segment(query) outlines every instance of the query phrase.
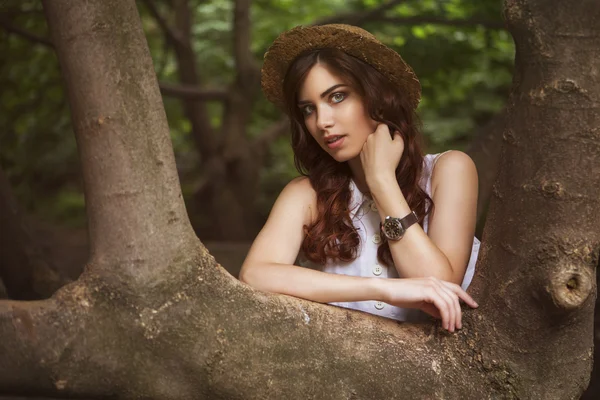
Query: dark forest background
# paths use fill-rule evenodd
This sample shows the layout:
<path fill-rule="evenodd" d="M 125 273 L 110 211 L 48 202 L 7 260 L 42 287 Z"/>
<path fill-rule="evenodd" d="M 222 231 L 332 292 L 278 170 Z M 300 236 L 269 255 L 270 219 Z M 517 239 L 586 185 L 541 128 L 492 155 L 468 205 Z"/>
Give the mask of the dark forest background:
<path fill-rule="evenodd" d="M 194 229 L 218 260 L 235 275 L 251 241 L 263 224 L 278 193 L 295 175 L 286 119 L 261 95 L 259 74 L 263 53 L 279 33 L 300 24 L 339 22 L 362 26 L 398 52 L 415 69 L 424 90 L 419 108 L 427 154 L 452 148 L 468 152 L 477 163 L 481 181 L 478 233 L 480 237 L 499 152 L 503 110 L 513 78 L 514 41 L 503 25 L 501 0 L 422 0 L 392 1 L 370 0 L 256 0 L 250 5 L 251 26 L 236 26 L 233 0 L 146 0 L 137 2 L 163 96 L 184 197 Z M 74 280 L 88 255 L 85 207 L 77 148 L 60 71 L 40 1 L 0 1 L 0 185 L 14 197 L 36 250 L 47 258 L 49 265 Z"/>

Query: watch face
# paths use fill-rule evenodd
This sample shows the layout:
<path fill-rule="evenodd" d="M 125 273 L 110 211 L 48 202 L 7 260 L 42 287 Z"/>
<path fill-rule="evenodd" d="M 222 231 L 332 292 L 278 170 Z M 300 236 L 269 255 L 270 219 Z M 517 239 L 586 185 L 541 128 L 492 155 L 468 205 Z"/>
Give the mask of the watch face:
<path fill-rule="evenodd" d="M 401 238 L 404 234 L 404 230 L 401 225 L 400 221 L 397 219 L 390 219 L 386 220 L 383 226 L 384 233 L 387 238 L 393 240 L 397 240 Z"/>

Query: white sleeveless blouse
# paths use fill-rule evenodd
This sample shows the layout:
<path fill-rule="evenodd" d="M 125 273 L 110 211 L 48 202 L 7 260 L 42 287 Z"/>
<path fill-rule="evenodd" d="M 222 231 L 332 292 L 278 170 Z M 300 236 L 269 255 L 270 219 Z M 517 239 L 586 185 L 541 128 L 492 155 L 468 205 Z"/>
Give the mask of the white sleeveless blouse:
<path fill-rule="evenodd" d="M 350 217 L 360 237 L 358 255 L 355 260 L 348 262 L 334 262 L 328 261 L 324 268 L 319 268 L 310 262 L 303 260 L 300 265 L 322 270 L 328 273 L 342 274 L 356 276 L 382 278 L 400 278 L 394 266 L 387 267 L 379 263 L 377 259 L 377 250 L 381 239 L 379 227 L 380 219 L 375 203 L 360 191 L 352 179 L 350 185 L 351 192 Z M 397 307 L 378 301 L 359 301 L 357 302 L 333 302 L 328 304 L 342 307 L 359 310 L 384 317 L 402 321 L 414 321 L 423 319 L 426 315 L 418 310 Z M 422 187 L 431 198 L 431 174 L 438 156 L 444 153 L 424 155 L 424 167 L 420 183 L 421 189 Z M 466 290 L 473 277 L 480 246 L 480 241 L 474 236 L 471 254 L 461 287 Z M 429 214 L 423 221 L 423 229 L 427 234 Z"/>

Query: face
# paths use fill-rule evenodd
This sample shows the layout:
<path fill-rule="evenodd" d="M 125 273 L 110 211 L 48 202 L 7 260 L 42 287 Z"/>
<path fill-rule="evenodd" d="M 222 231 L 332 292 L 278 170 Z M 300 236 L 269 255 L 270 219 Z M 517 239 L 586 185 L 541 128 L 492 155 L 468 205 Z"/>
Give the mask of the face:
<path fill-rule="evenodd" d="M 358 157 L 369 134 L 374 132 L 378 123 L 370 118 L 359 94 L 342 80 L 329 72 L 323 65 L 315 64 L 309 72 L 298 93 L 297 104 L 301 111 L 307 129 L 320 146 L 336 160 L 340 162 L 348 161 Z"/>

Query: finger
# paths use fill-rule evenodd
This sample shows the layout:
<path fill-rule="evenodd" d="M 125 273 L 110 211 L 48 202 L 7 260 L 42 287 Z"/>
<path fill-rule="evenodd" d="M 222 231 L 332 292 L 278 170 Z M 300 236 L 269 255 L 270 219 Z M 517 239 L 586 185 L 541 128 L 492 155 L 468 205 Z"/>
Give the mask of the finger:
<path fill-rule="evenodd" d="M 448 313 L 449 317 L 448 324 L 448 331 L 454 332 L 456 324 L 456 310 L 454 302 L 453 297 L 450 291 L 446 291 L 445 287 L 438 280 L 434 283 L 439 294 L 447 304 Z"/>
<path fill-rule="evenodd" d="M 433 303 L 438 310 L 441 316 L 442 322 L 442 326 L 445 330 L 449 328 L 449 311 L 447 302 L 441 297 L 439 293 L 435 288 L 431 287 L 429 298 L 429 303 Z"/>
<path fill-rule="evenodd" d="M 390 137 L 388 138 L 392 139 L 392 135 L 389 126 L 386 124 L 383 123 L 379 124 L 375 132 L 373 133 L 378 133 L 380 134 L 376 136 Z"/>
<path fill-rule="evenodd" d="M 377 125 L 376 132 L 378 131 L 387 132 L 389 135 L 389 128 L 387 124 L 383 123 L 380 123 Z"/>
<path fill-rule="evenodd" d="M 451 306 L 454 310 L 454 324 L 457 329 L 462 329 L 462 312 L 459 301 L 459 297 L 448 287 L 445 285 L 441 284 L 442 290 L 444 290 L 447 295 L 451 297 L 452 301 L 452 305 Z"/>
<path fill-rule="evenodd" d="M 429 280 L 431 286 L 435 288 L 441 298 L 447 303 L 449 317 L 447 330 L 453 333 L 456 323 L 456 310 L 453 297 L 457 297 L 449 290 L 447 290 L 440 280 L 432 277 Z"/>
<path fill-rule="evenodd" d="M 468 305 L 473 308 L 477 308 L 479 306 L 477 302 L 465 291 L 458 285 L 450 282 L 442 281 L 441 281 L 444 285 L 448 287 L 461 299 Z"/>

